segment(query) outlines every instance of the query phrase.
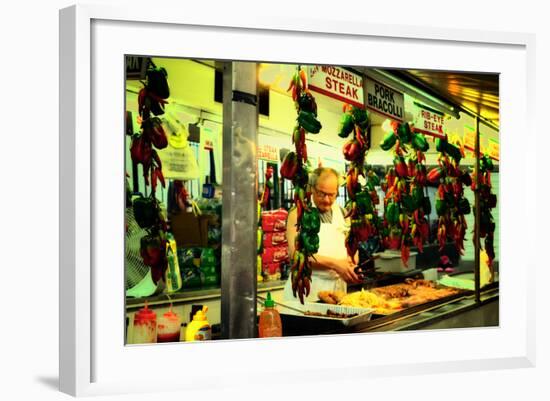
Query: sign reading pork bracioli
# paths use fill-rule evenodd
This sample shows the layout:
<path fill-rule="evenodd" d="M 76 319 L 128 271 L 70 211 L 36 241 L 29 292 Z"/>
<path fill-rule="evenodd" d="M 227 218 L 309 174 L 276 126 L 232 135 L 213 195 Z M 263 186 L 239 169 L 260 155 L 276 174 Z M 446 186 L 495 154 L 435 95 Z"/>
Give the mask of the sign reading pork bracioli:
<path fill-rule="evenodd" d="M 404 119 L 404 94 L 393 89 L 368 77 L 367 78 L 366 82 L 367 94 L 367 107 L 373 111 L 388 117 L 394 120 L 403 121 Z"/>
<path fill-rule="evenodd" d="M 321 66 L 308 66 L 308 86 L 311 90 L 341 101 L 347 103 L 354 105 L 360 108 L 364 108 L 363 99 L 363 79 L 361 75 L 341 67 L 335 66 Z"/>

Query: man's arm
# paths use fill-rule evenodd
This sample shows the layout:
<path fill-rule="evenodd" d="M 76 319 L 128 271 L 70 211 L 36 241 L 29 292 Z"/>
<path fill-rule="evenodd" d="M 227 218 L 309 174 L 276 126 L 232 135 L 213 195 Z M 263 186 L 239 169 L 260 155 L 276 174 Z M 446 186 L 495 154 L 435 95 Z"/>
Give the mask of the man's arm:
<path fill-rule="evenodd" d="M 316 254 L 314 259 L 310 259 L 310 265 L 312 269 L 319 270 L 329 270 L 334 271 L 346 281 L 352 283 L 361 281 L 353 269 L 353 264 L 349 258 L 345 259 L 338 259 L 328 256 Z M 297 218 L 297 211 L 295 207 L 289 211 L 287 219 L 287 225 L 286 230 L 289 254 L 291 261 L 295 248 L 295 242 L 297 234 L 296 228 Z"/>

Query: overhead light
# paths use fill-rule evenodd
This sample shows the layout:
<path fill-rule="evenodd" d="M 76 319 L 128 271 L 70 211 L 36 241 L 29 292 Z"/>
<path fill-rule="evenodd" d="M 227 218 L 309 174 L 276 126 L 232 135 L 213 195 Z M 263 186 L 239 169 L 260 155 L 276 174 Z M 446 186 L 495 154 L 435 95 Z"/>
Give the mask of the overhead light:
<path fill-rule="evenodd" d="M 391 121 L 390 119 L 386 119 L 382 124 L 381 129 L 386 133 L 393 132 L 393 129 L 391 125 Z"/>

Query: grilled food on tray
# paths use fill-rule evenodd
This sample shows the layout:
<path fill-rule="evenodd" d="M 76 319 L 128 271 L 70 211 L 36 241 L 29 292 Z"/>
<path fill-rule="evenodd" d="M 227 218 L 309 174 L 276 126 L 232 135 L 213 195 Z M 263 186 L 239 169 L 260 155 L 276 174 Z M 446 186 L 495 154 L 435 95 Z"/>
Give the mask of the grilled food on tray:
<path fill-rule="evenodd" d="M 340 292 L 320 291 L 318 294 L 319 299 L 323 302 L 331 304 L 337 304 L 354 307 L 371 308 L 378 314 L 389 314 L 403 309 L 446 297 L 458 293 L 458 290 L 451 288 L 436 288 L 435 283 L 427 280 L 420 280 L 406 279 L 405 283 L 376 288 L 371 291 L 362 290 L 358 292 L 347 294 Z"/>
<path fill-rule="evenodd" d="M 322 291 L 317 294 L 322 301 L 326 298 L 330 303 L 335 302 L 335 299 L 339 299 L 338 304 L 346 306 L 366 308 L 374 309 L 377 314 L 387 314 L 392 313 L 400 309 L 401 307 L 399 303 L 395 301 L 388 301 L 377 295 L 371 292 L 362 290 L 362 291 L 351 293 L 352 294 L 343 295 L 343 293 L 334 293 L 326 291 Z"/>
<path fill-rule="evenodd" d="M 327 291 L 320 291 L 319 293 L 318 291 L 318 296 L 321 301 L 328 304 L 333 304 L 335 305 L 340 303 L 342 299 L 346 294 L 344 292 L 340 291 L 333 291 L 335 292 Z"/>

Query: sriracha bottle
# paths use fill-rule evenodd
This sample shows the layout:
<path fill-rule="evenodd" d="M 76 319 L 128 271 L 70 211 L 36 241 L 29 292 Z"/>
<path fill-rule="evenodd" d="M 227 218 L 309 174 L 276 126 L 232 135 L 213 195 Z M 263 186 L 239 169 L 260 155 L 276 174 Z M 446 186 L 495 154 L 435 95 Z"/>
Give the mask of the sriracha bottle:
<path fill-rule="evenodd" d="M 275 302 L 272 300 L 270 292 L 268 292 L 266 300 L 264 304 L 264 309 L 260 315 L 259 320 L 259 338 L 272 337 L 282 337 L 282 326 L 281 319 L 279 313 L 275 307 Z"/>

